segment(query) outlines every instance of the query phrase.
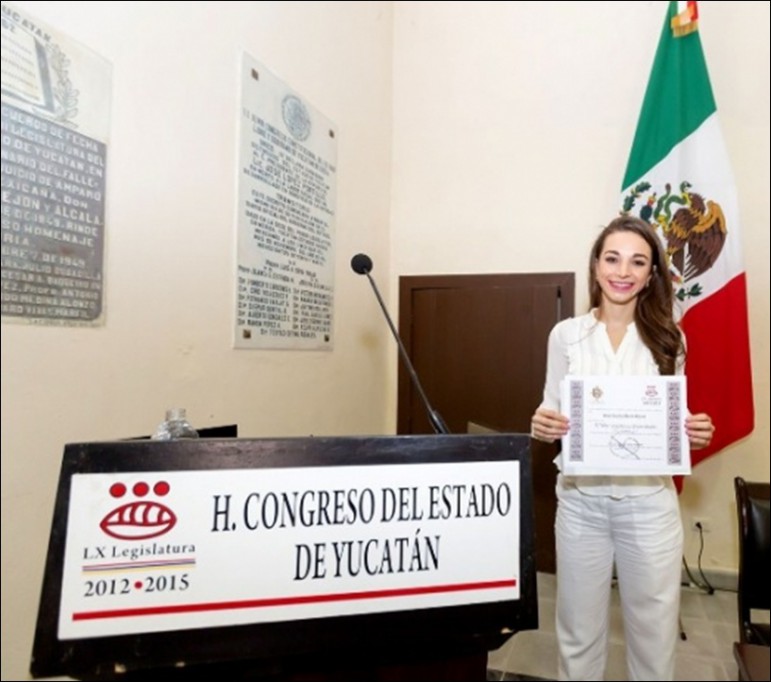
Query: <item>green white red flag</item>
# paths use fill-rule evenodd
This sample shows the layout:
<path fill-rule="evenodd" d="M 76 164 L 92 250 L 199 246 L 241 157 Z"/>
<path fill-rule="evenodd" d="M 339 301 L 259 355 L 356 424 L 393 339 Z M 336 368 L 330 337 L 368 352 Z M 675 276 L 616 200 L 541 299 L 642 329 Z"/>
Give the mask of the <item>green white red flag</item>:
<path fill-rule="evenodd" d="M 709 448 L 692 452 L 692 465 L 749 434 L 755 428 L 747 308 L 746 281 L 742 258 L 736 189 L 718 121 L 717 112 L 698 31 L 697 2 L 670 2 L 654 61 L 623 182 L 622 211 L 641 217 L 655 227 L 666 249 L 687 342 L 686 371 L 690 412 L 708 412 L 717 428 Z"/>

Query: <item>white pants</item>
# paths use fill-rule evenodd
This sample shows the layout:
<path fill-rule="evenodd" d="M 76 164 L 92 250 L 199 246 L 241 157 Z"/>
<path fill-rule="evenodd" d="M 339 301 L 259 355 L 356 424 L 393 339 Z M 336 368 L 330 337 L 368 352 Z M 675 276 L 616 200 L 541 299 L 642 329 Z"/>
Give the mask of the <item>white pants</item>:
<path fill-rule="evenodd" d="M 564 485 L 560 475 L 557 486 L 558 508 L 555 526 L 557 559 L 557 612 L 556 625 L 559 647 L 559 680 L 602 680 L 606 664 L 610 593 L 613 565 L 615 561 L 623 615 L 629 680 L 673 680 L 678 627 L 683 534 L 676 491 L 671 485 L 652 494 L 614 499 L 608 496 L 588 495 L 569 485 Z"/>

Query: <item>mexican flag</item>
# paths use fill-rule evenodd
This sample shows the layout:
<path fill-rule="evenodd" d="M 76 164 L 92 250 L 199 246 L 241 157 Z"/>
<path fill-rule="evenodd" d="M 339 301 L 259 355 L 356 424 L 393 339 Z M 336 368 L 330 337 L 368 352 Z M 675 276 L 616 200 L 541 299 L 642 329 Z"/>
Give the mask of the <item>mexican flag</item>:
<path fill-rule="evenodd" d="M 645 219 L 655 227 L 666 249 L 675 288 L 676 301 L 687 342 L 686 371 L 689 409 L 692 413 L 707 412 L 717 427 L 710 448 L 692 451 L 693 465 L 753 431 L 754 419 L 745 276 L 740 245 L 740 229 L 736 191 L 723 139 L 698 31 L 697 2 L 670 2 L 651 72 L 623 183 L 622 210 Z"/>

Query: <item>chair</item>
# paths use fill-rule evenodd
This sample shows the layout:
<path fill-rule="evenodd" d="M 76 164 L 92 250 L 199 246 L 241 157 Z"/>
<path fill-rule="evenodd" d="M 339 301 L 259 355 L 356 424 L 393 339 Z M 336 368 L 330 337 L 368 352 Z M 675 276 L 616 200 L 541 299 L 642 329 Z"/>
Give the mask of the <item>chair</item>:
<path fill-rule="evenodd" d="M 771 610 L 768 574 L 771 541 L 770 498 L 771 484 L 767 482 L 749 482 L 740 477 L 735 477 L 734 483 L 739 525 L 739 547 L 738 612 L 741 643 L 770 645 L 771 640 L 769 623 L 753 621 L 752 610 Z"/>

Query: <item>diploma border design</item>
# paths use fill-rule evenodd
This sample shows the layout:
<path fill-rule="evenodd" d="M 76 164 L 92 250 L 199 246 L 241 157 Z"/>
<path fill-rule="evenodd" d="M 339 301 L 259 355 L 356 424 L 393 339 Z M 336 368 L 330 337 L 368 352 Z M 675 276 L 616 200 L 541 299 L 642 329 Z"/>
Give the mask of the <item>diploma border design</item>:
<path fill-rule="evenodd" d="M 667 382 L 667 414 L 668 418 L 667 427 L 667 462 L 671 465 L 682 465 L 681 451 L 682 440 L 682 415 L 680 410 L 681 390 L 681 383 L 671 382 Z"/>
<path fill-rule="evenodd" d="M 583 454 L 584 450 L 583 441 L 583 423 L 585 407 L 584 400 L 583 381 L 580 380 L 570 381 L 570 446 L 568 456 L 570 462 L 584 462 Z"/>

